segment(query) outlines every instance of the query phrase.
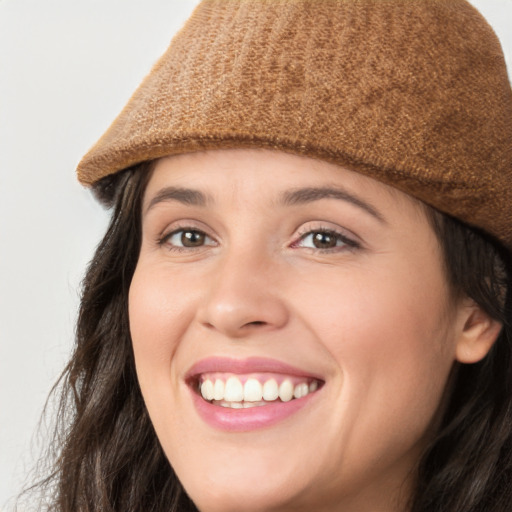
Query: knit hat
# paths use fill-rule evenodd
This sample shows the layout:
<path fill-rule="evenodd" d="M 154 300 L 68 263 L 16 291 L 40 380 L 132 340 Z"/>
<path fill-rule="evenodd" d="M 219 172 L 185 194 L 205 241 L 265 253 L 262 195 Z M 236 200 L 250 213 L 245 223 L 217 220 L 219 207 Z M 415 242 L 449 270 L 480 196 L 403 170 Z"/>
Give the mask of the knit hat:
<path fill-rule="evenodd" d="M 466 0 L 203 0 L 117 118 L 78 166 L 78 179 L 86 185 L 138 163 L 167 155 L 217 148 L 271 148 L 332 162 L 379 180 L 469 224 L 481 228 L 512 249 L 512 93 L 499 40 L 483 18 Z"/>

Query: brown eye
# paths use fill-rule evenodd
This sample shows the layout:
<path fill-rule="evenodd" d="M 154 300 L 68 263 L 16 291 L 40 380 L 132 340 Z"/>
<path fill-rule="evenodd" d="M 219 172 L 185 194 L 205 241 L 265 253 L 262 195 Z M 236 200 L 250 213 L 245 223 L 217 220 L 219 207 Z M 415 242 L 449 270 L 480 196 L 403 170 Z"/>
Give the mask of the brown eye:
<path fill-rule="evenodd" d="M 202 231 L 194 229 L 179 229 L 160 239 L 160 243 L 173 250 L 182 250 L 200 248 L 206 246 L 212 246 L 216 245 L 214 240 Z"/>
<path fill-rule="evenodd" d="M 206 237 L 204 233 L 197 231 L 181 231 L 181 245 L 185 247 L 198 247 L 204 245 Z"/>
<path fill-rule="evenodd" d="M 358 242 L 342 234 L 332 230 L 324 229 L 319 229 L 310 231 L 302 236 L 299 241 L 294 244 L 295 247 L 299 247 L 311 249 L 315 249 L 321 251 L 331 251 L 338 252 L 350 248 L 359 248 Z"/>
<path fill-rule="evenodd" d="M 312 241 L 315 248 L 322 249 L 327 249 L 336 247 L 338 242 L 338 238 L 335 233 L 329 232 L 316 232 L 312 234 Z"/>

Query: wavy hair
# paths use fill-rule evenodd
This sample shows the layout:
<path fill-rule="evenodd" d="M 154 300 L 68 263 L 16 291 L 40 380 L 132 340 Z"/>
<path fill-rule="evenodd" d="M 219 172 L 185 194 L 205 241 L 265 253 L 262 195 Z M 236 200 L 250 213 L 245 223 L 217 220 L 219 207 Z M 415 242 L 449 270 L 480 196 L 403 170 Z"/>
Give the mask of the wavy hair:
<path fill-rule="evenodd" d="M 146 163 L 100 181 L 95 190 L 97 197 L 113 209 L 109 227 L 88 268 L 84 278 L 74 351 L 60 381 L 59 419 L 54 445 L 57 449 L 52 474 L 42 483 L 47 492 L 45 509 L 54 512 L 188 512 L 197 510 L 185 492 L 162 450 L 145 407 L 137 380 L 129 330 L 127 296 L 141 245 L 141 203 L 153 164 Z M 454 365 L 452 384 L 439 430 L 425 452 L 417 470 L 417 486 L 410 505 L 411 512 L 509 512 L 512 508 L 512 325 L 510 255 L 485 235 L 427 207 L 429 217 L 442 247 L 448 280 L 455 295 L 470 297 L 494 318 L 502 322 L 504 326 L 496 343 L 486 358 L 476 365 Z"/>

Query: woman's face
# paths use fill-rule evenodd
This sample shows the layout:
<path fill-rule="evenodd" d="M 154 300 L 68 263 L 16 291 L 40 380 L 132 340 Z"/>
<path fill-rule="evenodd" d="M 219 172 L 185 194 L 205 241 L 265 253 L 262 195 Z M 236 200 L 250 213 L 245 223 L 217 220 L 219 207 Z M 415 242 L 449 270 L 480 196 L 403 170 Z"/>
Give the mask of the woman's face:
<path fill-rule="evenodd" d="M 407 196 L 369 178 L 327 163 L 270 150 L 220 150 L 165 158 L 158 161 L 145 193 L 142 217 L 143 241 L 129 296 L 130 326 L 139 382 L 154 428 L 169 460 L 185 488 L 201 511 L 377 511 L 399 510 L 399 491 L 407 498 L 411 474 L 432 428 L 455 356 L 462 314 L 449 298 L 438 243 L 422 208 Z"/>

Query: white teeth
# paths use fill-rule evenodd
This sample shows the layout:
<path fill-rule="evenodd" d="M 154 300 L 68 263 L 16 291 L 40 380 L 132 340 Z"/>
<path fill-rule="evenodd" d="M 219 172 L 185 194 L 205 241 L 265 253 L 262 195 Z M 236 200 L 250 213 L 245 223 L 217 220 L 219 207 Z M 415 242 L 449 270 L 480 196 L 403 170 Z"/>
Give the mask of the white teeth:
<path fill-rule="evenodd" d="M 225 408 L 235 408 L 233 409 L 250 408 L 264 406 L 266 405 L 266 402 L 262 401 L 258 402 L 235 402 L 219 401 L 219 402 L 215 404 Z"/>
<path fill-rule="evenodd" d="M 287 379 L 285 379 L 281 384 L 279 387 L 279 398 L 284 402 L 290 401 L 293 397 L 293 393 L 294 389 L 293 385 L 291 381 Z"/>
<path fill-rule="evenodd" d="M 213 399 L 218 400 L 222 400 L 224 397 L 225 385 L 223 381 L 219 379 L 216 379 L 214 386 L 214 394 Z"/>
<path fill-rule="evenodd" d="M 254 407 L 265 406 L 267 402 L 263 401 L 258 401 L 260 402 L 244 402 L 243 405 L 244 408 L 250 408 Z"/>
<path fill-rule="evenodd" d="M 243 385 L 239 378 L 235 376 L 230 376 L 225 383 L 220 377 L 214 380 L 208 378 L 203 381 L 200 386 L 200 393 L 203 398 L 208 401 L 214 400 L 223 407 L 242 408 L 264 405 L 269 402 L 279 399 L 283 402 L 287 402 L 295 398 L 302 398 L 318 389 L 318 382 L 314 380 L 309 383 L 305 382 L 300 383 L 294 386 L 291 379 L 286 379 L 279 385 L 274 378 L 269 379 L 262 385 L 258 379 L 251 377 Z"/>
<path fill-rule="evenodd" d="M 267 380 L 263 386 L 263 393 L 262 398 L 266 401 L 272 401 L 276 400 L 279 396 L 279 388 L 277 383 L 275 379 Z"/>
<path fill-rule="evenodd" d="M 213 399 L 214 397 L 214 387 L 213 383 L 209 380 L 207 378 L 201 385 L 201 395 L 202 395 L 204 399 L 209 401 Z"/>
<path fill-rule="evenodd" d="M 224 400 L 231 402 L 241 402 L 244 398 L 244 389 L 239 379 L 235 377 L 229 377 L 226 383 L 224 393 Z"/>
<path fill-rule="evenodd" d="M 301 398 L 308 395 L 309 391 L 309 387 L 307 383 L 303 383 L 296 385 L 294 389 L 293 396 L 296 398 Z"/>
<path fill-rule="evenodd" d="M 262 400 L 263 394 L 263 388 L 260 382 L 253 378 L 249 378 L 245 383 L 244 387 L 244 391 L 243 395 L 244 401 L 254 402 L 258 402 Z"/>

